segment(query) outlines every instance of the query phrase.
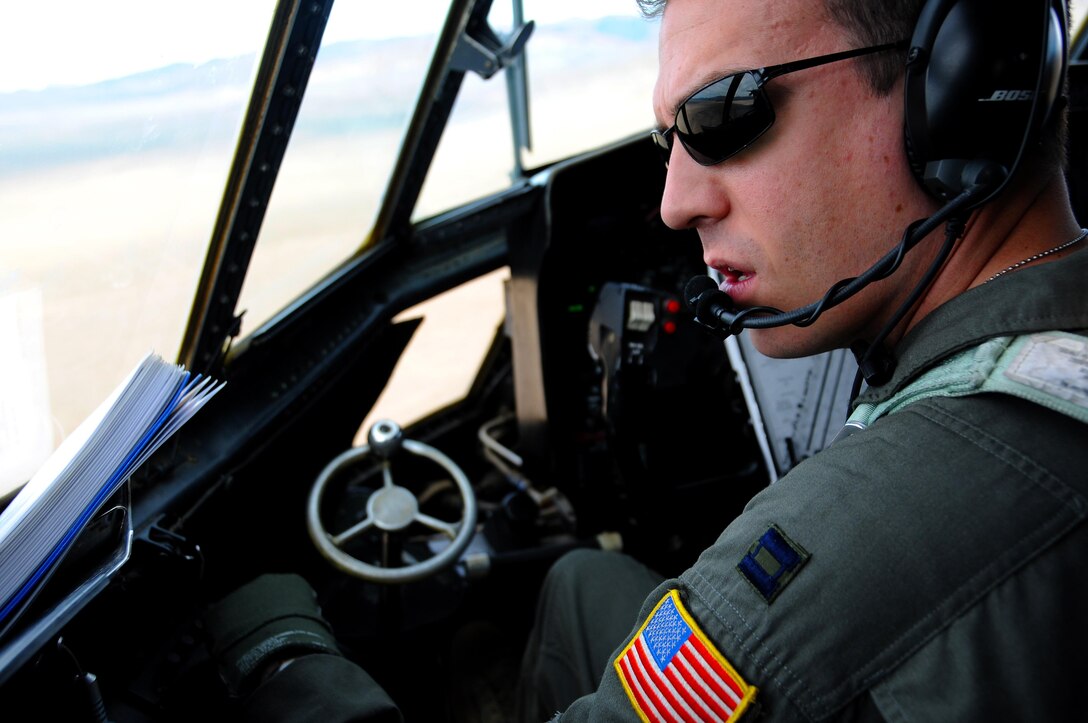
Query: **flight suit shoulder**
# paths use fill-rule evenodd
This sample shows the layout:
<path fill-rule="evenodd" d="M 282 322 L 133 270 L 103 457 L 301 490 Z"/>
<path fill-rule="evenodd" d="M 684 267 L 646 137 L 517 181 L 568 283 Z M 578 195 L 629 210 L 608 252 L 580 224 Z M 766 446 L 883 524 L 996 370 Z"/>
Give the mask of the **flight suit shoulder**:
<path fill-rule="evenodd" d="M 1080 445 L 1055 467 L 1044 457 L 1075 435 L 1055 413 L 1022 400 L 983 398 L 931 399 L 889 417 L 811 458 L 759 495 L 679 580 L 681 598 L 702 630 L 749 684 L 761 689 L 758 696 L 769 718 L 829 719 L 893 671 L 1016 571 L 1082 523 L 1087 509 L 1083 492 L 1068 479 L 1085 455 Z M 1022 414 L 1018 422 L 992 424 L 993 414 Z M 1043 425 L 1025 435 L 1024 423 Z M 1050 434 L 1058 441 L 1039 442 Z"/>

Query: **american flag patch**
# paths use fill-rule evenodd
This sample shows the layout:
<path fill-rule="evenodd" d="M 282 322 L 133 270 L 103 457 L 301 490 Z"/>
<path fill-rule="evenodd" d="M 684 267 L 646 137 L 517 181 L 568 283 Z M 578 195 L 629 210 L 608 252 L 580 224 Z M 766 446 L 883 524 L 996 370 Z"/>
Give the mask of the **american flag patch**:
<path fill-rule="evenodd" d="M 635 637 L 616 659 L 614 666 L 636 712 L 645 722 L 724 723 L 738 720 L 754 699 L 757 689 L 747 684 L 698 627 L 682 603 L 677 590 L 671 590 L 657 605 Z"/>

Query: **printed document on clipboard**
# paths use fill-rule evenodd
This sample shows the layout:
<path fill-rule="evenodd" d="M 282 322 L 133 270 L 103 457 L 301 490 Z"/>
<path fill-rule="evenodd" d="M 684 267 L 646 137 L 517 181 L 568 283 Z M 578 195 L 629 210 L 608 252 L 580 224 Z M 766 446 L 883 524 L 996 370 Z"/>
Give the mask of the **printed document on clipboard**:
<path fill-rule="evenodd" d="M 4 635 L 27 606 L 107 501 L 115 498 L 130 475 L 140 465 L 225 385 L 190 373 L 180 366 L 168 363 L 150 352 L 115 391 L 58 447 L 0 515 L 0 636 Z M 121 514 L 118 520 L 130 525 L 128 514 Z"/>
<path fill-rule="evenodd" d="M 847 418 L 852 387 L 857 366 L 849 350 L 842 349 L 802 358 L 782 359 L 766 357 L 756 350 L 747 334 L 727 338 L 725 343 L 731 364 L 737 374 L 770 477 L 770 482 L 774 482 L 801 461 L 813 455 L 831 443 Z"/>

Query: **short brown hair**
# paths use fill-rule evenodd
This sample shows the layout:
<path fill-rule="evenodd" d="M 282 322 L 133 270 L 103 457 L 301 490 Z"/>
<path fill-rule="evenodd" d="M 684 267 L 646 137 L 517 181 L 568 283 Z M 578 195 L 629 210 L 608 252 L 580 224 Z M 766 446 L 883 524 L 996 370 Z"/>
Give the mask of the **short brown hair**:
<path fill-rule="evenodd" d="M 841 26 L 856 42 L 859 48 L 908 40 L 913 33 L 914 26 L 924 0 L 823 0 L 828 16 Z M 905 60 L 905 49 L 903 53 L 889 52 L 867 56 L 857 59 L 874 92 L 883 95 L 891 91 L 903 71 Z M 642 14 L 649 19 L 663 13 L 668 0 L 636 0 Z"/>

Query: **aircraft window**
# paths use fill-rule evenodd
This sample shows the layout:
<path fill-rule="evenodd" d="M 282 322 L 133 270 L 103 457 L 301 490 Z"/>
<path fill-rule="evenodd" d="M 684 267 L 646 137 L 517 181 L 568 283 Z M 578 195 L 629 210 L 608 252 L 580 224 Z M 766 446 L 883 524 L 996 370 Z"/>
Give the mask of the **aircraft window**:
<path fill-rule="evenodd" d="M 398 315 L 397 320 L 423 317 L 423 321 L 400 359 L 388 384 L 359 431 L 354 444 L 366 444 L 366 432 L 377 419 L 389 418 L 405 427 L 442 408 L 463 398 L 469 390 L 493 339 L 504 312 L 504 289 L 509 276 L 509 269 L 503 268 L 464 284 L 407 310 Z"/>
<path fill-rule="evenodd" d="M 465 76 L 452 113 L 442 135 L 413 213 L 413 220 L 422 219 L 501 190 L 510 185 L 513 166 L 513 148 L 505 83 L 501 72 L 486 81 L 471 73 Z"/>
<path fill-rule="evenodd" d="M 60 441 L 100 404 L 150 349 L 170 360 L 176 356 L 200 274 L 254 72 L 275 2 L 223 3 L 205 0 L 169 4 L 119 0 L 108 5 L 56 0 L 6 5 L 0 43 L 0 384 L 0 495 L 24 483 Z"/>
<path fill-rule="evenodd" d="M 652 106 L 652 91 L 656 80 L 658 21 L 641 18 L 634 0 L 602 0 L 594 3 L 556 4 L 549 0 L 525 0 L 525 18 L 536 19 L 537 27 L 529 43 L 528 78 L 533 148 L 524 158 L 525 167 L 537 167 L 651 129 L 655 123 Z"/>
<path fill-rule="evenodd" d="M 371 228 L 445 18 L 447 3 L 431 0 L 424 3 L 386 3 L 378 10 L 371 3 L 335 2 L 275 186 L 238 303 L 238 311 L 245 310 L 243 334 L 251 332 L 359 249 Z"/>
<path fill-rule="evenodd" d="M 513 140 L 505 70 L 486 80 L 467 73 L 453 112 L 441 140 L 413 217 L 418 220 L 506 187 L 519 168 L 534 168 L 650 129 L 654 123 L 651 100 L 657 65 L 657 23 L 640 17 L 635 0 L 604 0 L 592 3 L 560 2 L 553 0 L 523 0 L 523 19 L 536 23 L 525 54 L 528 77 L 531 147 L 515 161 Z M 504 37 L 513 32 L 513 17 L 510 3 L 496 2 L 488 18 L 495 32 Z"/>

